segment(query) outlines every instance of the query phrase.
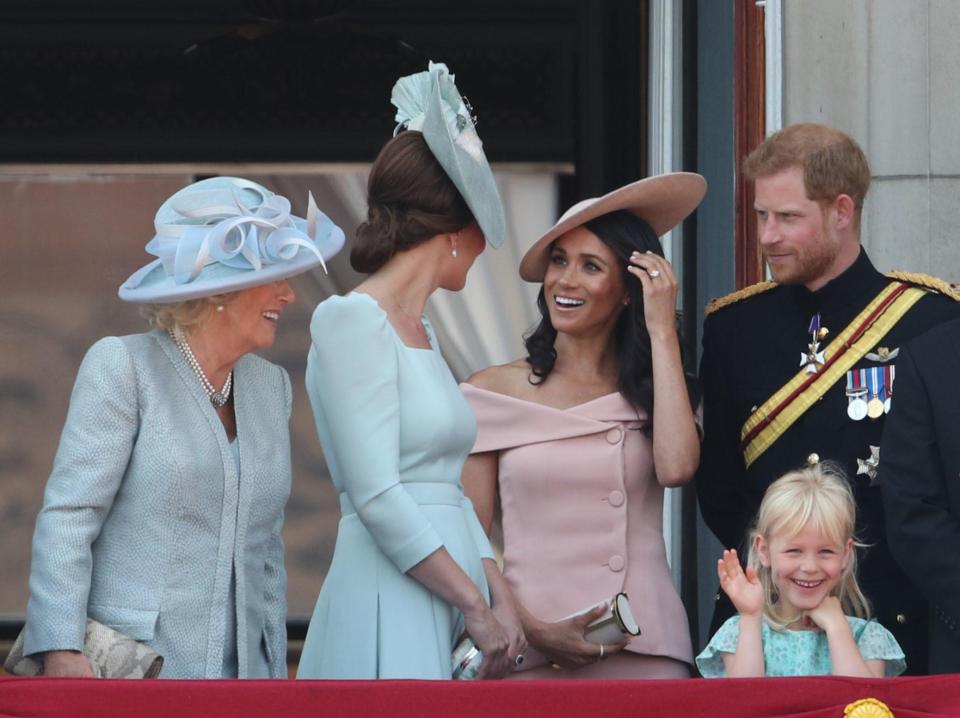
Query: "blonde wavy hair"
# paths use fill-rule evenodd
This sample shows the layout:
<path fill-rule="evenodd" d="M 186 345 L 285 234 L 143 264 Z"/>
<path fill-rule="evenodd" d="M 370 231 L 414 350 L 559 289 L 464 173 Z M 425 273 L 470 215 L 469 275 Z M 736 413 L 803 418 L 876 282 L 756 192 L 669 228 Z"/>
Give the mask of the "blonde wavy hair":
<path fill-rule="evenodd" d="M 761 537 L 768 547 L 773 537 L 795 537 L 809 522 L 820 533 L 842 548 L 852 539 L 853 549 L 835 591 L 845 613 L 868 620 L 870 613 L 869 603 L 859 587 L 856 577 L 856 549 L 866 546 L 855 539 L 856 504 L 846 476 L 840 467 L 829 462 L 788 472 L 769 486 L 761 503 L 755 527 L 751 533 L 748 563 L 756 571 L 765 595 L 764 616 L 773 629 L 782 630 L 801 618 L 797 615 L 789 615 L 779 601 L 779 593 L 773 580 L 771 568 L 762 564 L 757 539 Z"/>
<path fill-rule="evenodd" d="M 153 304 L 143 304 L 140 309 L 141 314 L 153 328 L 178 333 L 189 327 L 197 327 L 202 326 L 219 306 L 224 306 L 230 302 L 237 296 L 238 292 L 231 292 L 173 303 Z"/>

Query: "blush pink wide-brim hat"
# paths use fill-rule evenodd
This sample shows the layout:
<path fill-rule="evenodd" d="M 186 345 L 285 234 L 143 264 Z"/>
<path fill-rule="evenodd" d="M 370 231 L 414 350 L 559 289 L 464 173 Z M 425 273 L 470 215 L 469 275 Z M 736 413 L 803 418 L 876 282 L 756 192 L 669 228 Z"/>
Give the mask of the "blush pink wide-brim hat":
<path fill-rule="evenodd" d="M 531 282 L 542 282 L 549 262 L 550 245 L 557 238 L 569 231 L 605 214 L 619 210 L 626 210 L 646 221 L 658 236 L 663 235 L 682 221 L 696 209 L 706 193 L 707 185 L 705 178 L 697 173 L 679 172 L 646 178 L 619 188 L 601 197 L 582 200 L 568 209 L 553 226 L 535 242 L 525 254 L 520 264 L 519 272 L 522 279 Z"/>

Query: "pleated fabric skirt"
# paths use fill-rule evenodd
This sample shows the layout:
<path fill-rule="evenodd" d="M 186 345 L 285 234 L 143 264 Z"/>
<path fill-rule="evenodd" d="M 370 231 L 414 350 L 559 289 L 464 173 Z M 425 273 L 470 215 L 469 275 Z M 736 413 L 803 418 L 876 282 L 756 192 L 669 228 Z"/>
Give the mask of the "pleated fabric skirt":
<path fill-rule="evenodd" d="M 353 679 L 450 679 L 452 670 L 451 656 L 455 643 L 464 631 L 462 613 L 438 597 L 413 578 L 401 572 L 380 550 L 356 514 L 343 516 L 340 522 L 334 556 L 311 619 L 297 674 L 297 678 Z M 489 600 L 489 593 L 479 551 L 471 535 L 463 508 L 451 505 L 423 505 L 422 509 L 440 535 L 448 552 Z"/>

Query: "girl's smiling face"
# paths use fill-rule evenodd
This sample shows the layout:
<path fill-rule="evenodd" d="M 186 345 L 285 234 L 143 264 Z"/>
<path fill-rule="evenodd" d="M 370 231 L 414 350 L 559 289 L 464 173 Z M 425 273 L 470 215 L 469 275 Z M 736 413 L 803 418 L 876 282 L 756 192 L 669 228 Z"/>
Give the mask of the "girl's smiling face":
<path fill-rule="evenodd" d="M 853 548 L 852 537 L 844 544 L 839 544 L 816 528 L 812 522 L 808 522 L 795 536 L 774 535 L 767 541 L 761 536 L 756 537 L 756 546 L 762 565 L 769 568 L 785 613 L 794 613 L 798 616 L 819 606 L 826 596 L 836 595 L 843 573 L 851 559 Z"/>

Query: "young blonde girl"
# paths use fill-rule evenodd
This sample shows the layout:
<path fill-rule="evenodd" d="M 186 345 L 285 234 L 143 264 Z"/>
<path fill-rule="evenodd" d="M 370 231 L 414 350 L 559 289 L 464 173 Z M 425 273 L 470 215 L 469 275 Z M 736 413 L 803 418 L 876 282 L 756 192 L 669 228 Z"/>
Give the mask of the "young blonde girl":
<path fill-rule="evenodd" d="M 695 661 L 703 677 L 743 677 L 829 674 L 868 677 L 896 676 L 905 670 L 904 653 L 891 634 L 877 622 L 869 620 L 869 607 L 857 583 L 854 532 L 857 508 L 846 478 L 839 469 L 829 464 L 819 464 L 786 474 L 768 487 L 760 507 L 756 527 L 752 533 L 746 572 L 740 566 L 736 550 L 725 550 L 717 565 L 721 586 L 739 612 L 721 627 Z"/>

